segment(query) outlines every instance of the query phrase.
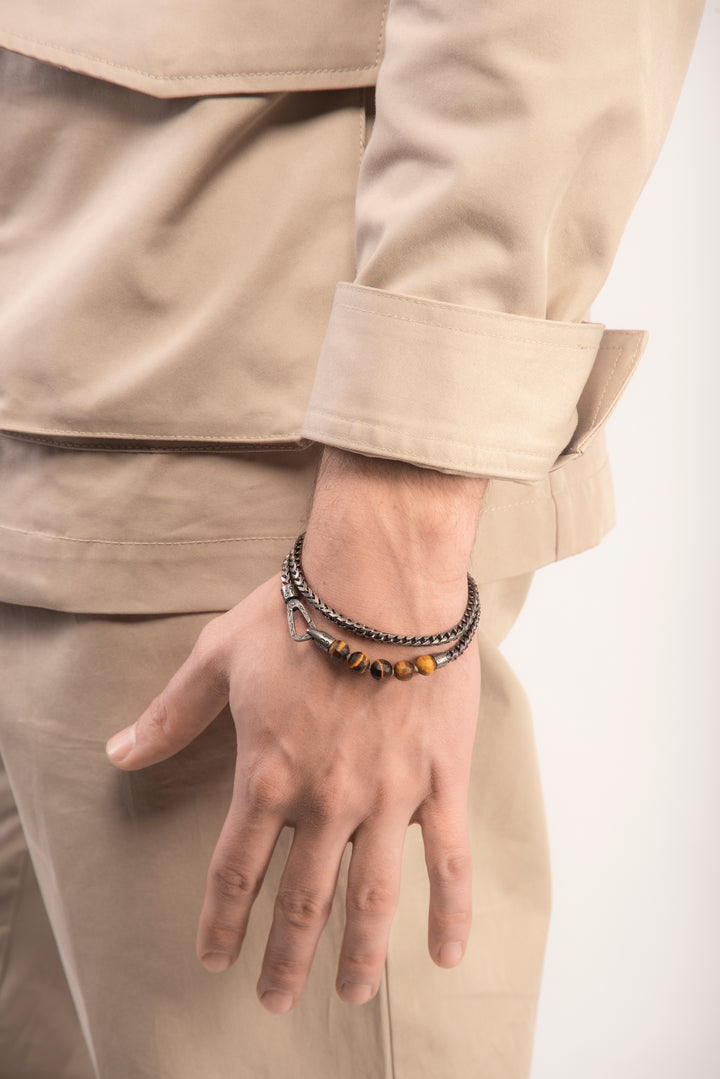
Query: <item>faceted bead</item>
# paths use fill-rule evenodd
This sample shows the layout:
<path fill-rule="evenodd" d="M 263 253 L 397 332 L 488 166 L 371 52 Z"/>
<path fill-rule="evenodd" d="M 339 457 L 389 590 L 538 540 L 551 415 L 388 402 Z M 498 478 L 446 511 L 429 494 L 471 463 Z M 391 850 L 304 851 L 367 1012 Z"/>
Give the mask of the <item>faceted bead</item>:
<path fill-rule="evenodd" d="M 348 666 L 357 673 L 364 673 L 368 668 L 370 664 L 369 656 L 361 651 L 350 653 L 348 660 Z"/>
<path fill-rule="evenodd" d="M 415 661 L 415 665 L 419 673 L 426 676 L 432 674 L 437 668 L 437 664 L 434 656 L 430 655 L 421 655 Z"/>
<path fill-rule="evenodd" d="M 409 680 L 415 672 L 415 668 L 412 662 L 405 660 L 400 660 L 395 664 L 394 669 L 395 677 L 401 680 Z"/>
<path fill-rule="evenodd" d="M 350 654 L 350 649 L 346 642 L 335 638 L 330 645 L 328 651 L 329 655 L 339 660 L 346 660 Z"/>
<path fill-rule="evenodd" d="M 391 677 L 393 670 L 393 666 L 389 661 L 382 659 L 375 659 L 370 666 L 370 673 L 373 678 L 379 681 Z"/>

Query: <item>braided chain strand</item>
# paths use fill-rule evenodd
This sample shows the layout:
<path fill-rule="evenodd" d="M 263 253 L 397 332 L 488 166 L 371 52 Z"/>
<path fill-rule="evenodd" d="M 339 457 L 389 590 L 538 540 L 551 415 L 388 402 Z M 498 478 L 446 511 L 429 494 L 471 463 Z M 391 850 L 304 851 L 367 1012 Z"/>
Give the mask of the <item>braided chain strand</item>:
<path fill-rule="evenodd" d="M 455 658 L 465 650 L 476 629 L 480 613 L 479 595 L 476 582 L 468 572 L 468 599 L 464 614 L 459 622 L 450 629 L 439 633 L 419 636 L 391 633 L 375 629 L 340 613 L 323 601 L 308 585 L 302 568 L 301 553 L 305 533 L 299 536 L 284 562 L 282 571 L 284 580 L 289 581 L 300 596 L 335 625 L 359 637 L 381 643 L 421 648 L 434 647 L 456 641 L 456 647 L 463 646 Z M 465 641 L 465 633 L 473 626 L 469 637 Z M 451 649 L 448 655 L 455 650 Z"/>
<path fill-rule="evenodd" d="M 434 656 L 438 668 L 439 668 L 457 659 L 467 650 L 475 635 L 478 626 L 480 615 L 480 606 L 479 603 L 471 623 L 466 631 L 453 647 L 446 652 Z"/>
<path fill-rule="evenodd" d="M 480 606 L 475 583 L 469 575 L 469 590 L 468 607 L 460 625 L 467 623 L 451 648 L 444 652 L 420 655 L 414 660 L 402 660 L 392 664 L 384 658 L 372 660 L 362 651 L 351 652 L 349 645 L 317 627 L 302 604 L 296 582 L 318 600 L 320 610 L 326 609 L 334 615 L 338 614 L 310 590 L 295 559 L 295 551 L 300 552 L 303 536 L 283 562 L 281 574 L 281 590 L 287 609 L 290 634 L 295 641 L 312 640 L 316 646 L 337 660 L 344 661 L 350 669 L 359 674 L 369 671 L 373 679 L 381 681 L 394 677 L 405 682 L 416 673 L 426 676 L 459 658 L 468 648 L 476 632 L 480 616 Z M 445 634 L 413 638 L 403 635 L 384 634 L 339 615 L 348 624 L 367 630 L 371 639 L 394 637 L 399 642 L 436 640 Z M 306 623 L 306 631 L 298 635 L 293 616 L 299 611 Z M 468 610 L 473 610 L 468 621 Z"/>

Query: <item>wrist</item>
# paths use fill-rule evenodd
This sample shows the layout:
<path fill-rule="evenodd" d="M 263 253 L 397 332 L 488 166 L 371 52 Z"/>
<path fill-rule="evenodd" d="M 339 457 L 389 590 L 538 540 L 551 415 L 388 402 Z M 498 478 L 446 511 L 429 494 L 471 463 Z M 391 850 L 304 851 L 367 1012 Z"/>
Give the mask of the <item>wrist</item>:
<path fill-rule="evenodd" d="M 310 585 L 333 606 L 359 620 L 413 634 L 434 632 L 450 627 L 460 617 L 467 600 L 467 567 L 486 481 L 478 478 L 449 475 L 403 463 L 326 450 L 320 471 L 303 554 L 305 572 Z"/>
<path fill-rule="evenodd" d="M 468 648 L 475 634 L 480 614 L 479 596 L 475 581 L 467 575 L 467 602 L 461 619 L 450 627 L 435 630 L 431 633 L 413 634 L 370 626 L 334 608 L 311 588 L 304 574 L 302 562 L 302 548 L 305 536 L 301 535 L 285 559 L 281 576 L 282 594 L 287 606 L 291 636 L 297 641 L 311 639 L 323 651 L 345 662 L 359 674 L 369 670 L 372 677 L 381 681 L 393 675 L 403 681 L 418 673 L 426 676 L 460 658 Z M 384 648 L 422 649 L 415 657 L 383 655 L 372 660 L 365 649 L 370 641 Z M 298 635 L 294 620 L 299 613 L 307 628 Z M 362 642 L 360 648 L 351 645 L 353 635 Z M 328 622 L 332 629 L 318 625 L 318 619 Z M 313 609 L 313 615 L 309 615 L 306 603 Z"/>

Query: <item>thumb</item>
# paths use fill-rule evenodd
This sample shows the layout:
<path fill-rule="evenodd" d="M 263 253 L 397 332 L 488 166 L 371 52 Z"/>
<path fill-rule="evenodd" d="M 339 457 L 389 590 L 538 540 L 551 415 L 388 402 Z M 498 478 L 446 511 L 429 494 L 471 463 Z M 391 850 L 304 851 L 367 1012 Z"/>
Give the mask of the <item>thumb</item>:
<path fill-rule="evenodd" d="M 211 623 L 201 634 L 192 652 L 164 689 L 152 702 L 135 723 L 112 736 L 106 746 L 106 753 L 112 763 L 123 770 L 132 770 L 146 767 L 171 757 L 189 744 L 209 725 L 227 703 L 229 678 L 225 658 L 228 650 L 219 646 L 216 630 L 210 631 Z"/>

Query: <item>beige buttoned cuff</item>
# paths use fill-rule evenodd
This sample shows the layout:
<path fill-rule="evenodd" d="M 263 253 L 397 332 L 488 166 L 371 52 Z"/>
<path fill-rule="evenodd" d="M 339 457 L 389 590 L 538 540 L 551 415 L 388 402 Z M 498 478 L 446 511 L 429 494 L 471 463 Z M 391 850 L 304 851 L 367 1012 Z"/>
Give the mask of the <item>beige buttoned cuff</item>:
<path fill-rule="evenodd" d="M 457 306 L 345 283 L 338 286 L 302 434 L 314 440 L 369 455 L 398 459 L 443 471 L 499 477 L 528 482 L 540 480 L 560 461 L 578 455 L 607 418 L 643 351 L 647 335 L 640 331 L 606 331 L 601 324 L 558 322 Z"/>

